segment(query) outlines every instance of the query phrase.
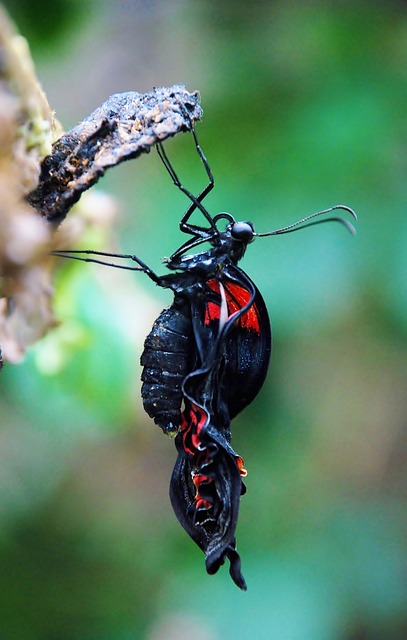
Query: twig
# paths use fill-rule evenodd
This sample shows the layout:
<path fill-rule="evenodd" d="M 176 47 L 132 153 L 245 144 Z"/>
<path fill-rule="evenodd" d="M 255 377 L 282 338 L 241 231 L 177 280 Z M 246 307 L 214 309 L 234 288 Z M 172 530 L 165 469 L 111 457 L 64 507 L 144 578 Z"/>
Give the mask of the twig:
<path fill-rule="evenodd" d="M 202 117 L 198 91 L 189 93 L 182 84 L 170 87 L 157 88 L 150 92 L 144 94 L 129 92 L 113 95 L 78 125 L 63 135 L 54 143 L 51 154 L 43 160 L 38 186 L 28 196 L 28 202 L 45 218 L 56 225 L 63 220 L 71 208 L 79 199 L 82 193 L 96 183 L 108 168 L 149 151 L 154 144 L 180 132 L 189 130 L 192 124 Z"/>

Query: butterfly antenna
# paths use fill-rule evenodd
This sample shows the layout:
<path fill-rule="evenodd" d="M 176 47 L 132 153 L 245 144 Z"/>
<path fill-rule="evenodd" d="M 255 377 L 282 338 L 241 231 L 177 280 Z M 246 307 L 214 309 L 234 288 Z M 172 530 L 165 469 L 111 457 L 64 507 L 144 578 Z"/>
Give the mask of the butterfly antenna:
<path fill-rule="evenodd" d="M 328 217 L 322 220 L 309 221 L 315 218 L 327 214 L 338 209 L 346 211 L 357 221 L 357 215 L 351 208 L 345 205 L 336 205 L 329 208 L 312 214 L 296 222 L 277 230 L 263 233 L 255 233 L 255 237 L 263 237 L 275 235 L 280 235 L 292 232 L 311 226 L 328 222 L 337 222 L 343 225 L 352 235 L 356 235 L 356 230 L 353 224 L 344 218 L 335 216 Z"/>

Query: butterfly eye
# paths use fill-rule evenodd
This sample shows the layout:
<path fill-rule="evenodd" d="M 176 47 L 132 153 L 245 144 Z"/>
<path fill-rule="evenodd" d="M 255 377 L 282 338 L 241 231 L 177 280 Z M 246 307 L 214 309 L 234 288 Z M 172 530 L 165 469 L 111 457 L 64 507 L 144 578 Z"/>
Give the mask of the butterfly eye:
<path fill-rule="evenodd" d="M 231 230 L 231 234 L 233 238 L 243 241 L 247 243 L 252 242 L 254 235 L 254 228 L 250 222 L 237 222 L 232 225 Z"/>

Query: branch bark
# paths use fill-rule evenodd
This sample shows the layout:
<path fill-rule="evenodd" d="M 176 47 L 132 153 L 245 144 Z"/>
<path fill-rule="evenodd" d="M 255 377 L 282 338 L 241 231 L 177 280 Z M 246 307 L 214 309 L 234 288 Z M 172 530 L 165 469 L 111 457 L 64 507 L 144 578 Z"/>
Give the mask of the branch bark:
<path fill-rule="evenodd" d="M 82 193 L 96 183 L 107 169 L 150 150 L 153 145 L 181 131 L 188 131 L 195 122 L 201 118 L 202 110 L 198 103 L 199 95 L 197 91 L 189 93 L 182 84 L 169 87 L 156 88 L 152 91 L 144 94 L 129 92 L 113 95 L 78 125 L 66 133 L 53 145 L 52 153 L 43 160 L 38 186 L 28 196 L 29 203 L 44 217 L 50 222 L 58 224 L 63 220 L 75 202 L 79 200 Z"/>

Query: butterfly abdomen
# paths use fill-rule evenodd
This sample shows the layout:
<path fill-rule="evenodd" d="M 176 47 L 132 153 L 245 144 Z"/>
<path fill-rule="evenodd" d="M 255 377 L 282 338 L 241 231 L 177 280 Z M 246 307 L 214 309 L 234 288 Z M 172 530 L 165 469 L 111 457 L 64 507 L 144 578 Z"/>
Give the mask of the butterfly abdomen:
<path fill-rule="evenodd" d="M 141 361 L 143 368 L 141 379 L 143 383 L 141 393 L 145 411 L 165 433 L 177 432 L 180 421 L 182 394 L 182 384 L 185 377 L 190 371 L 191 335 L 191 320 L 187 310 L 177 308 L 172 305 L 163 311 L 154 323 L 151 331 L 145 341 Z"/>

